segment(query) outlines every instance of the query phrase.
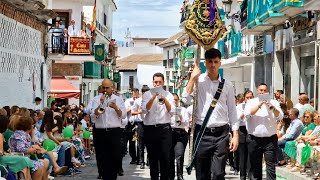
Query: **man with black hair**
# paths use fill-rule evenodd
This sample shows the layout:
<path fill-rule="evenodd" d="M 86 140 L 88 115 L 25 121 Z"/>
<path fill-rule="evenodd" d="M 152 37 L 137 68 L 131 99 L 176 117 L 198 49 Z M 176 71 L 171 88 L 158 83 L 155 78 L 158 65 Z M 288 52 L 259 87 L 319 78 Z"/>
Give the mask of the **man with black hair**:
<path fill-rule="evenodd" d="M 33 109 L 34 111 L 38 111 L 42 110 L 41 103 L 42 99 L 40 97 L 36 97 L 35 100 L 35 104 Z"/>
<path fill-rule="evenodd" d="M 139 120 L 140 123 L 140 121 L 138 115 L 139 114 L 132 114 L 133 109 L 134 101 L 139 98 L 139 89 L 135 88 L 133 88 L 132 93 L 132 98 L 130 98 L 125 101 L 125 105 L 127 112 L 127 116 L 128 124 L 126 128 L 128 133 L 129 149 L 129 153 L 131 157 L 131 161 L 130 164 L 135 164 L 139 165 L 140 164 L 139 159 L 140 159 L 139 154 L 139 150 L 137 145 L 136 147 L 136 141 L 133 141 L 133 139 L 135 132 L 135 128 Z"/>
<path fill-rule="evenodd" d="M 174 100 L 173 95 L 169 92 L 162 89 L 161 88 L 162 92 L 160 94 L 155 92 L 151 94 L 151 90 L 144 93 L 142 100 L 142 109 L 145 114 L 144 125 L 144 138 L 148 153 L 150 165 L 150 170 L 151 180 L 159 180 L 159 168 L 161 176 L 160 180 L 169 180 L 170 162 L 170 154 L 172 143 L 172 130 L 170 125 L 171 119 L 171 113 L 174 112 Z M 154 87 L 163 88 L 164 84 L 164 75 L 161 73 L 155 73 L 153 76 L 153 83 Z"/>
<path fill-rule="evenodd" d="M 218 71 L 221 65 L 221 52 L 218 50 L 213 48 L 205 51 L 205 59 L 206 73 L 201 74 L 200 64 L 200 60 L 197 60 L 189 81 L 182 95 L 188 103 L 193 96 L 195 83 L 198 82 L 198 98 L 194 100 L 199 102 L 196 111 L 194 122 L 196 123 L 194 135 L 195 138 L 204 122 L 206 123 L 202 138 L 199 142 L 199 146 L 196 153 L 195 163 L 196 171 L 196 180 L 206 180 L 210 179 L 217 180 L 224 180 L 226 163 L 229 151 L 236 152 L 239 142 L 239 133 L 238 135 L 239 121 L 237 118 L 237 113 L 235 101 L 234 89 L 231 82 L 222 78 L 219 74 Z M 210 107 L 214 107 L 212 113 L 205 117 Z M 229 133 L 230 127 L 233 134 L 230 141 Z"/>
<path fill-rule="evenodd" d="M 142 97 L 140 97 L 134 101 L 133 109 L 131 112 L 132 115 L 136 115 L 136 119 L 135 119 L 137 126 L 136 125 L 137 129 L 138 141 L 139 159 L 138 160 L 140 165 L 140 169 L 144 169 L 145 167 L 145 161 L 144 154 L 145 146 L 143 129 L 144 127 L 143 121 L 145 117 L 145 115 L 142 110 L 141 106 L 142 102 Z M 151 89 L 147 86 L 144 86 L 141 90 L 143 96 L 145 92 L 149 91 Z"/>
<path fill-rule="evenodd" d="M 257 86 L 257 91 L 258 97 L 255 98 L 248 101 L 245 107 L 244 114 L 248 117 L 246 120 L 246 125 L 248 133 L 247 138 L 249 158 L 250 160 L 250 173 L 249 178 L 252 180 L 262 180 L 262 158 L 264 157 L 266 164 L 267 180 L 272 180 L 276 179 L 276 170 L 275 166 L 276 162 L 276 153 L 278 145 L 277 144 L 278 140 L 277 135 L 277 122 L 283 118 L 283 113 L 281 109 L 280 105 L 278 101 L 273 99 L 269 100 L 266 96 L 270 97 L 267 84 L 262 83 Z"/>

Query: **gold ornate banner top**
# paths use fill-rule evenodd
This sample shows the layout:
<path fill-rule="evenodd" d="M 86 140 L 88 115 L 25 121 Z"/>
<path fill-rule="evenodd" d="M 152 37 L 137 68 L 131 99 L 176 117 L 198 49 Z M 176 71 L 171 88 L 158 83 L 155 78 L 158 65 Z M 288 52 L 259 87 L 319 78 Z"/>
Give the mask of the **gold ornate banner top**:
<path fill-rule="evenodd" d="M 190 11 L 190 15 L 188 19 L 185 24 L 185 29 L 188 35 L 199 45 L 203 47 L 207 50 L 213 47 L 216 42 L 221 38 L 223 34 L 226 30 L 221 19 L 216 3 L 215 6 L 215 17 L 214 21 L 210 24 L 210 0 L 194 0 L 194 2 Z"/>

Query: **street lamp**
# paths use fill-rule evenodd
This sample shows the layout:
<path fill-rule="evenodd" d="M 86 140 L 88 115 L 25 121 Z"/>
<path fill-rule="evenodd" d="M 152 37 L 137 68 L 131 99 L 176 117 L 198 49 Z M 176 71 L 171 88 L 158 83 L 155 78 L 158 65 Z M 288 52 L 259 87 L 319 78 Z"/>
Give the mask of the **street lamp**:
<path fill-rule="evenodd" d="M 232 2 L 234 1 L 231 0 L 222 0 L 222 2 L 224 6 L 225 17 L 228 19 L 233 19 L 239 22 L 240 22 L 241 18 L 240 14 L 242 14 L 239 11 L 236 13 L 230 15 Z M 238 0 L 238 3 L 242 3 L 244 1 L 242 0 Z"/>
<path fill-rule="evenodd" d="M 230 13 L 231 12 L 231 8 L 232 0 L 222 0 L 222 2 L 224 6 L 224 10 L 226 15 Z"/>
<path fill-rule="evenodd" d="M 85 82 L 82 84 L 83 90 L 85 93 L 86 87 L 87 86 Z"/>

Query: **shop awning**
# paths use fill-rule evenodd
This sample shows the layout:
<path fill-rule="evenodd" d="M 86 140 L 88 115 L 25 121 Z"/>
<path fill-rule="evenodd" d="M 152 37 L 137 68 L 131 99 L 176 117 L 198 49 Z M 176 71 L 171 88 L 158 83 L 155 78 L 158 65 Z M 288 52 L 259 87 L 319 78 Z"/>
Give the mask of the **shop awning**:
<path fill-rule="evenodd" d="M 50 95 L 55 98 L 79 98 L 80 96 L 80 90 L 73 86 L 67 79 L 63 78 L 54 78 L 52 79 L 51 80 L 51 86 Z"/>

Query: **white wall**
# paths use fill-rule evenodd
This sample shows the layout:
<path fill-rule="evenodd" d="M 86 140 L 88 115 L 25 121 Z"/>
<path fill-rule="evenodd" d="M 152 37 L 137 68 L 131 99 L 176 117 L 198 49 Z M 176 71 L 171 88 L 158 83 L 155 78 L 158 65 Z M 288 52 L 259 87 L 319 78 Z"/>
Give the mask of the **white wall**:
<path fill-rule="evenodd" d="M 140 40 L 142 41 L 138 40 L 136 41 L 134 41 L 134 47 L 150 47 L 153 45 L 149 42 L 151 41 L 144 41 Z"/>
<path fill-rule="evenodd" d="M 251 82 L 251 66 L 239 66 L 241 67 L 233 68 L 224 68 L 224 78 L 232 82 L 235 86 L 236 94 L 243 93 L 244 93 L 245 89 L 246 88 L 250 88 Z"/>
<path fill-rule="evenodd" d="M 33 107 L 33 101 L 36 96 L 43 98 L 41 87 L 41 63 L 44 62 L 44 58 L 41 54 L 41 50 L 43 46 L 42 37 L 42 33 L 36 30 L 22 24 L 1 14 L 0 15 L 0 21 L 5 25 L 0 28 L 0 101 L 0 106 L 9 106 L 16 105 L 31 108 Z M 22 34 L 30 38 L 23 39 Z M 49 79 L 48 83 L 50 83 Z M 50 89 L 49 85 L 48 89 Z"/>
<path fill-rule="evenodd" d="M 119 54 L 120 58 L 124 58 L 131 55 L 136 54 L 162 54 L 163 52 L 162 48 L 158 47 L 159 46 L 155 46 L 153 47 L 118 47 L 118 56 Z"/>
<path fill-rule="evenodd" d="M 132 71 L 128 72 L 120 72 L 121 78 L 121 91 L 125 91 L 129 89 L 129 77 L 132 76 L 134 77 L 134 88 L 136 88 L 141 89 L 142 87 L 143 86 L 139 84 L 137 76 L 137 72 L 135 71 Z M 149 80 L 152 81 L 152 79 Z"/>

